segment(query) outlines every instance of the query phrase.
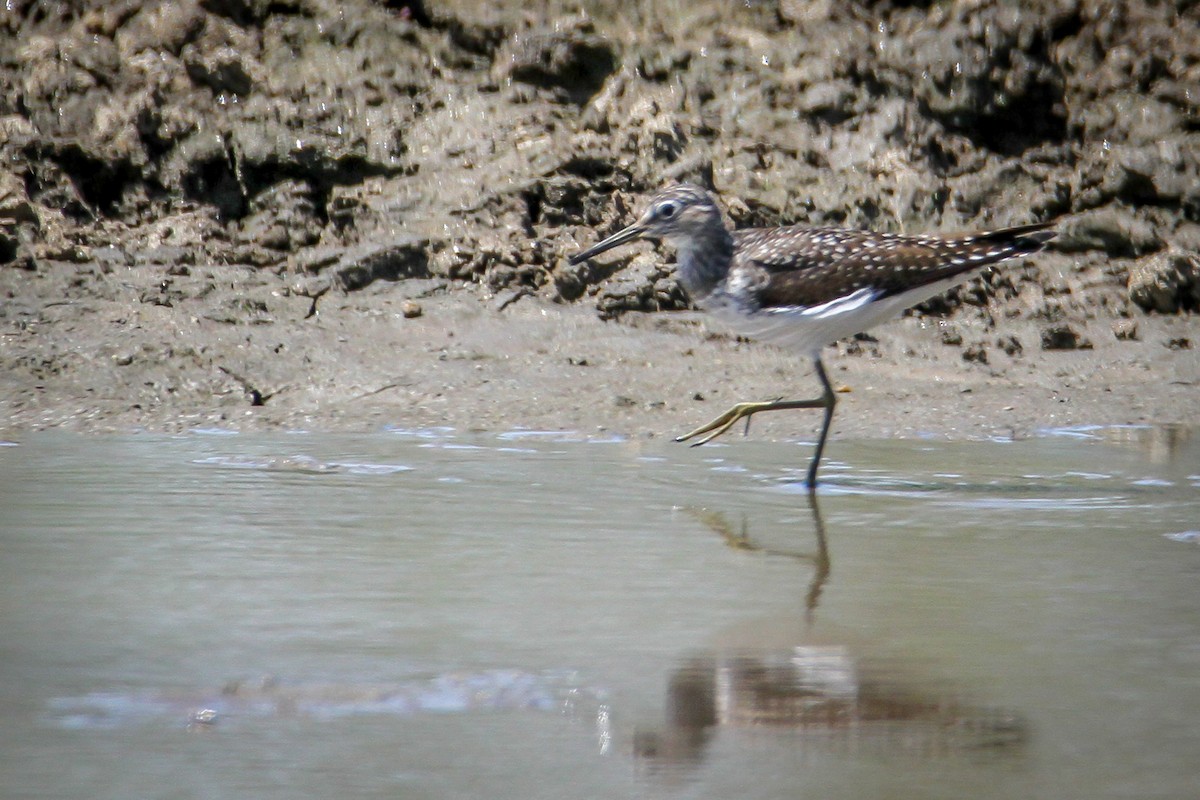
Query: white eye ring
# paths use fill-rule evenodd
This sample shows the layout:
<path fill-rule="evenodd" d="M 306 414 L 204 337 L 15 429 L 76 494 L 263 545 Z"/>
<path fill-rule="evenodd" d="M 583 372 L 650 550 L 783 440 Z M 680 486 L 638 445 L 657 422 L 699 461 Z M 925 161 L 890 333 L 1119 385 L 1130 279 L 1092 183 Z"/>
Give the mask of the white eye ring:
<path fill-rule="evenodd" d="M 673 201 L 666 201 L 658 206 L 656 216 L 662 219 L 670 219 L 674 217 L 678 210 L 678 205 Z"/>

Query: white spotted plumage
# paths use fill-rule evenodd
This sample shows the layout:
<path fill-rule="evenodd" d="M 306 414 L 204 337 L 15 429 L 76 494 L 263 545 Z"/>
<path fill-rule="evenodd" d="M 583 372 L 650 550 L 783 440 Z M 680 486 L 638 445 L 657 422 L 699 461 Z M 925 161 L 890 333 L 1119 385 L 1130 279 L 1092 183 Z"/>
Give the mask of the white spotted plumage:
<path fill-rule="evenodd" d="M 978 273 L 992 264 L 1039 250 L 1054 235 L 1041 224 L 947 236 L 923 234 L 909 236 L 826 227 L 757 228 L 729 231 L 710 194 L 696 186 L 678 185 L 659 192 L 637 223 L 575 258 L 581 259 L 637 236 L 666 239 L 676 246 L 679 278 L 694 302 L 722 319 L 739 333 L 815 353 L 821 346 L 874 326 Z"/>

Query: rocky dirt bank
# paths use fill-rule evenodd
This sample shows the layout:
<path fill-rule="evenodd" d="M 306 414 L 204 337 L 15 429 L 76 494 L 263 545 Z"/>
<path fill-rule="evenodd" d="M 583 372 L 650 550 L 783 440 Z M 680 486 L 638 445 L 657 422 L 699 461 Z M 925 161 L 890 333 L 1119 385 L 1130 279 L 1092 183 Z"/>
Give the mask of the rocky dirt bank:
<path fill-rule="evenodd" d="M 687 306 L 664 258 L 643 245 L 573 268 L 565 255 L 626 222 L 645 194 L 669 179 L 690 179 L 715 188 L 737 226 L 806 222 L 919 233 L 1053 219 L 1061 233 L 1050 251 L 974 282 L 830 353 L 833 378 L 847 388 L 834 432 L 856 435 L 1028 433 L 1044 426 L 1090 423 L 1199 423 L 1200 323 L 1200 13 L 1189 4 L 1048 2 L 951 4 L 643 3 L 588 13 L 575 3 L 510 4 L 227 0 L 94 3 L 15 0 L 0 15 L 0 429 L 175 430 L 201 425 L 369 430 L 384 424 L 501 430 L 521 426 L 645 435 L 680 434 L 736 400 L 811 393 L 805 360 L 707 330 Z M 807 435 L 817 421 L 780 414 L 755 423 L 755 435 Z"/>

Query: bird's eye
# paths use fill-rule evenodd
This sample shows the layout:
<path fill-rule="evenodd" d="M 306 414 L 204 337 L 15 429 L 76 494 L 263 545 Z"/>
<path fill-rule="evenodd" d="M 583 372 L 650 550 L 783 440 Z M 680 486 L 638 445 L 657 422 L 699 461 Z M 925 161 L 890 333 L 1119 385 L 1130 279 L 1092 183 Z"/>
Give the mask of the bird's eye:
<path fill-rule="evenodd" d="M 670 219 L 675 216 L 678 210 L 677 204 L 673 202 L 666 202 L 659 205 L 657 211 L 657 216 L 662 219 Z"/>

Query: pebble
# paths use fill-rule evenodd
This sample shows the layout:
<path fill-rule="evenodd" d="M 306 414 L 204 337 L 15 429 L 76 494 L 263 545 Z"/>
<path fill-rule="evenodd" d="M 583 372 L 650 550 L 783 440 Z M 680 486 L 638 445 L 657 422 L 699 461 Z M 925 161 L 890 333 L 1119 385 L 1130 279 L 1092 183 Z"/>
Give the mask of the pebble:
<path fill-rule="evenodd" d="M 1114 335 L 1117 340 L 1126 341 L 1135 341 L 1139 339 L 1137 321 L 1130 319 L 1120 319 L 1113 322 L 1111 328 Z"/>

